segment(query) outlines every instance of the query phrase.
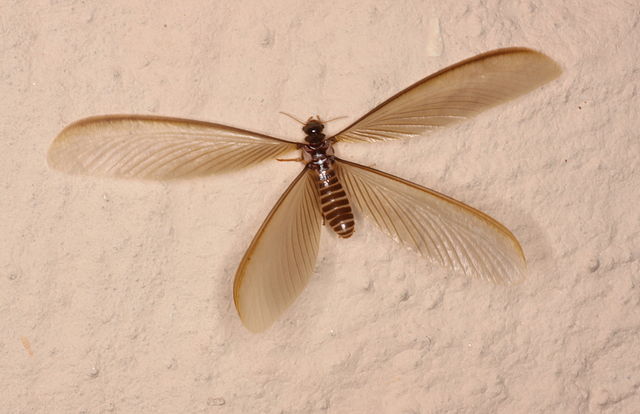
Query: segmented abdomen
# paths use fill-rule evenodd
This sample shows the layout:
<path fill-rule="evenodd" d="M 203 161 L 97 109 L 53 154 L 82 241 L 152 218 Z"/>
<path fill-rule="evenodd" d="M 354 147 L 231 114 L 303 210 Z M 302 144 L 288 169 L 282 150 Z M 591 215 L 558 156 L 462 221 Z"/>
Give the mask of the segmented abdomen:
<path fill-rule="evenodd" d="M 340 237 L 347 238 L 353 234 L 354 230 L 354 216 L 349 201 L 343 188 L 332 166 L 328 166 L 328 168 L 318 171 L 318 188 L 320 199 L 321 210 L 325 220 Z"/>

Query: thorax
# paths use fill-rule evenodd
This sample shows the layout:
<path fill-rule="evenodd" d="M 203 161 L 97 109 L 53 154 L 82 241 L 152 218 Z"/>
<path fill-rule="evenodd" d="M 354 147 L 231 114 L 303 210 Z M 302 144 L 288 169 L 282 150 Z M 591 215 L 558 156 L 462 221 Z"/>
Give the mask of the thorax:
<path fill-rule="evenodd" d="M 331 141 L 323 138 L 323 139 L 315 141 L 314 140 L 302 146 L 302 156 L 308 167 L 320 172 L 330 169 L 334 159 L 334 152 Z"/>

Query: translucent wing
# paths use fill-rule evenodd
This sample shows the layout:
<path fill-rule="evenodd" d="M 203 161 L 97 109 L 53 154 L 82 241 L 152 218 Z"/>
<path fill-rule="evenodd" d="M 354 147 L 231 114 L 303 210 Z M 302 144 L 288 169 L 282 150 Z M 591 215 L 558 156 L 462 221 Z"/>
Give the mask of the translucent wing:
<path fill-rule="evenodd" d="M 321 214 L 312 170 L 305 168 L 280 198 L 258 231 L 240 264 L 235 277 L 234 288 L 234 299 L 237 310 L 244 325 L 253 332 L 264 331 L 290 306 L 306 285 L 315 265 L 319 242 L 321 222 Z"/>
<path fill-rule="evenodd" d="M 406 138 L 422 134 L 426 131 L 468 118 L 484 110 L 519 96 L 559 76 L 561 69 L 552 59 L 538 52 L 523 48 L 508 48 L 493 51 L 470 58 L 442 70 L 418 82 L 379 105 L 350 126 L 335 136 L 335 141 L 360 142 L 371 142 Z"/>
<path fill-rule="evenodd" d="M 130 178 L 155 179 L 172 179 L 206 175 L 241 168 L 282 154 L 297 148 L 298 144 L 223 125 L 198 121 L 165 117 L 126 115 L 114 115 L 83 119 L 68 126 L 55 138 L 49 150 L 48 161 L 51 167 L 66 172 Z"/>
<path fill-rule="evenodd" d="M 431 261 L 473 277 L 507 283 L 520 279 L 525 275 L 526 263 L 521 246 L 510 231 L 491 217 L 460 202 L 429 189 L 373 169 L 343 160 L 336 160 L 336 170 L 350 198 L 357 208 L 375 221 L 380 228 L 394 239 L 414 249 Z"/>

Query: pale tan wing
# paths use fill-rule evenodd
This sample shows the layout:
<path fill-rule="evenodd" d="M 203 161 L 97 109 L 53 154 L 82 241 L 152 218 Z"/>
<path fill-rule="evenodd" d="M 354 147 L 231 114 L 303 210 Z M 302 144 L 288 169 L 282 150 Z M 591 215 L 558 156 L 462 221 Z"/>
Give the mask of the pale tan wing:
<path fill-rule="evenodd" d="M 336 160 L 336 171 L 346 190 L 348 196 L 358 209 L 373 220 L 382 230 L 396 240 L 416 250 L 429 260 L 469 276 L 499 283 L 507 283 L 523 279 L 526 269 L 526 262 L 522 249 L 514 235 L 505 227 L 489 216 L 462 203 L 432 190 L 373 169 L 343 160 Z"/>
<path fill-rule="evenodd" d="M 358 142 L 371 142 L 400 139 L 420 135 L 427 131 L 469 118 L 482 111 L 526 93 L 559 76 L 561 69 L 553 60 L 541 53 L 526 48 L 508 48 L 491 51 L 460 62 L 431 75 L 402 91 L 376 107 L 353 124 L 335 136 L 335 141 Z"/>
<path fill-rule="evenodd" d="M 234 301 L 241 320 L 248 329 L 254 332 L 264 331 L 291 305 L 306 285 L 314 269 L 319 245 L 321 222 L 321 214 L 313 172 L 306 167 L 285 192 L 273 208 L 257 233 L 242 260 L 236 274 L 234 284 Z"/>
<path fill-rule="evenodd" d="M 129 178 L 152 179 L 173 179 L 207 175 L 241 168 L 282 154 L 296 149 L 298 144 L 251 132 L 217 124 L 199 121 L 164 117 L 131 115 L 114 115 L 87 118 L 69 125 L 55 138 L 49 150 L 48 161 L 51 167 L 65 172 Z"/>

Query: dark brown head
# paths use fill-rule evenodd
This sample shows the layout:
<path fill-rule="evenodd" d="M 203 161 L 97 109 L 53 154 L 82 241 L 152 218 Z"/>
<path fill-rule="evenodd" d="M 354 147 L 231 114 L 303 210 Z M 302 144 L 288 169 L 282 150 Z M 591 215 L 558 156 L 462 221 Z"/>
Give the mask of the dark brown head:
<path fill-rule="evenodd" d="M 302 128 L 302 129 L 306 135 L 305 139 L 308 143 L 312 144 L 316 144 L 322 142 L 326 136 L 322 132 L 324 128 L 324 124 L 319 120 L 313 118 L 309 118 L 309 119 Z"/>

